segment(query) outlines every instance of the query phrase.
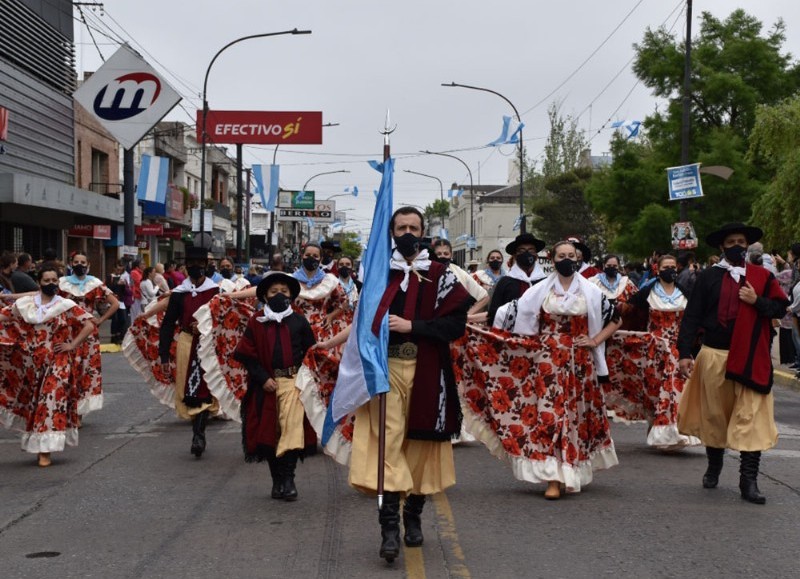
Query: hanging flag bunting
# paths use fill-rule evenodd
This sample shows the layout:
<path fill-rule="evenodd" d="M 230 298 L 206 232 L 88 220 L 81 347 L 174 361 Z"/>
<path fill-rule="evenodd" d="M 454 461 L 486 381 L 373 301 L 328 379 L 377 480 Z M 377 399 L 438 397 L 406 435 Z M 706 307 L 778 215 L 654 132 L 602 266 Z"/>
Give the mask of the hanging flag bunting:
<path fill-rule="evenodd" d="M 137 200 L 144 202 L 144 214 L 149 215 L 166 215 L 166 198 L 169 175 L 169 158 L 144 154 L 142 157 L 139 178 L 137 186 Z"/>
<path fill-rule="evenodd" d="M 638 136 L 641 124 L 641 121 L 635 120 L 622 120 L 613 122 L 609 127 L 615 129 L 620 129 L 627 140 Z"/>
<path fill-rule="evenodd" d="M 260 196 L 263 207 L 269 211 L 274 211 L 277 202 L 279 186 L 279 165 L 252 165 L 253 174 L 256 185 L 256 191 Z"/>
<path fill-rule="evenodd" d="M 521 226 L 522 220 L 525 216 L 521 215 L 516 218 L 516 219 L 512 227 L 513 232 L 514 231 L 519 230 Z"/>
<path fill-rule="evenodd" d="M 355 197 L 357 197 L 359 192 L 359 190 L 357 186 L 353 186 L 352 189 L 352 195 Z"/>
<path fill-rule="evenodd" d="M 500 136 L 495 140 L 489 143 L 487 146 L 499 146 L 509 144 L 518 144 L 521 131 L 524 126 L 524 123 L 518 123 L 509 116 L 503 116 L 503 127 Z"/>
<path fill-rule="evenodd" d="M 309 230 L 313 229 L 315 227 L 315 223 L 313 219 L 309 217 L 306 217 L 307 224 L 309 228 Z"/>
<path fill-rule="evenodd" d="M 458 197 L 462 197 L 464 192 L 463 189 L 450 189 L 447 194 L 448 198 L 452 199 L 454 196 Z"/>

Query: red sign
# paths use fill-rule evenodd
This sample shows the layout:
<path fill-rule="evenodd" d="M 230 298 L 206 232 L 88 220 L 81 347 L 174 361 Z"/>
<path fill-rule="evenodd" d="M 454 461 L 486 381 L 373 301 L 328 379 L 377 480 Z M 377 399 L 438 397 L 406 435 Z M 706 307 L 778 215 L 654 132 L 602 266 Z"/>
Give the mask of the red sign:
<path fill-rule="evenodd" d="M 184 196 L 182 191 L 178 188 L 174 186 L 170 186 L 167 195 L 167 216 L 176 220 L 182 220 L 184 213 L 184 208 L 183 204 Z"/>
<path fill-rule="evenodd" d="M 164 229 L 163 224 L 159 223 L 153 224 L 148 224 L 135 227 L 135 234 L 139 236 L 152 235 L 159 236 L 163 234 Z"/>
<path fill-rule="evenodd" d="M 208 111 L 206 130 L 208 142 L 220 144 L 322 144 L 322 112 L 282 112 L 236 111 Z M 197 115 L 198 134 L 202 131 L 203 110 L 198 110 Z"/>
<path fill-rule="evenodd" d="M 0 107 L 0 141 L 7 141 L 9 110 L 3 107 Z"/>
<path fill-rule="evenodd" d="M 68 236 L 75 237 L 88 237 L 90 238 L 107 240 L 111 239 L 111 225 L 75 225 L 68 230 Z"/>
<path fill-rule="evenodd" d="M 159 237 L 161 238 L 174 239 L 181 239 L 182 235 L 182 229 L 178 227 L 172 228 L 164 227 L 163 232 Z"/>

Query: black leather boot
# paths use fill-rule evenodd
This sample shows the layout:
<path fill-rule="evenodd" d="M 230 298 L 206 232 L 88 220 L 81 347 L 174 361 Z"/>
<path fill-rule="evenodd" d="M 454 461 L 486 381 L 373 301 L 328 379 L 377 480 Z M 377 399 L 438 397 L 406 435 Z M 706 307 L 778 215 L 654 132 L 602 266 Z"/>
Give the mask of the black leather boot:
<path fill-rule="evenodd" d="M 704 488 L 710 489 L 717 488 L 719 476 L 722 470 L 724 457 L 724 448 L 706 447 L 706 452 L 708 460 L 708 466 L 702 482 Z"/>
<path fill-rule="evenodd" d="M 400 508 L 400 494 L 397 492 L 384 492 L 383 505 L 379 512 L 379 520 L 381 527 L 382 540 L 379 555 L 391 564 L 399 554 L 400 548 L 400 516 L 399 512 Z"/>
<path fill-rule="evenodd" d="M 283 475 L 281 469 L 281 459 L 275 457 L 268 459 L 268 463 L 273 485 L 271 492 L 271 499 L 284 499 L 284 494 Z"/>
<path fill-rule="evenodd" d="M 422 545 L 424 540 L 421 528 L 421 516 L 426 499 L 425 495 L 409 494 L 406 498 L 403 508 L 404 542 L 407 547 L 418 547 Z"/>
<path fill-rule="evenodd" d="M 208 416 L 208 410 L 201 412 L 193 417 L 192 421 L 193 429 L 193 437 L 191 447 L 191 452 L 196 458 L 200 458 L 206 448 L 205 430 Z"/>
<path fill-rule="evenodd" d="M 755 504 L 765 504 L 767 498 L 761 494 L 757 485 L 757 479 L 759 468 L 761 452 L 759 451 L 751 452 L 741 451 L 740 478 L 740 489 L 742 498 L 745 500 Z"/>
<path fill-rule="evenodd" d="M 298 493 L 294 482 L 295 472 L 298 456 L 298 451 L 292 450 L 286 452 L 281 458 L 281 467 L 283 486 L 283 499 L 289 502 L 297 501 Z"/>

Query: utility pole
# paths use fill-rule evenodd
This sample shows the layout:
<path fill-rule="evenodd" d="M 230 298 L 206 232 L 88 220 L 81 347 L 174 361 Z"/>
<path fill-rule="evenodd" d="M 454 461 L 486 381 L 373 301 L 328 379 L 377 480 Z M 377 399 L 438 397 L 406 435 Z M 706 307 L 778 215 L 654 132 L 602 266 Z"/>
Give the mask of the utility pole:
<path fill-rule="evenodd" d="M 686 32 L 685 49 L 685 60 L 682 105 L 681 148 L 681 165 L 685 166 L 689 164 L 690 156 L 689 152 L 691 124 L 690 114 L 691 110 L 691 48 L 692 44 L 691 33 L 692 7 L 692 0 L 687 0 Z M 688 220 L 688 200 L 684 199 L 679 202 L 680 221 L 684 222 Z"/>

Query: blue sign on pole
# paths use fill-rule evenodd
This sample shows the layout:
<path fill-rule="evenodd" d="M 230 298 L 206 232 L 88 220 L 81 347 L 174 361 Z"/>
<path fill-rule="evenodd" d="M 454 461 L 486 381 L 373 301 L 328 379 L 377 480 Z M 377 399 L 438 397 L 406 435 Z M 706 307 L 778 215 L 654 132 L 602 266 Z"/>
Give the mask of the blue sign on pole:
<path fill-rule="evenodd" d="M 697 163 L 689 165 L 667 168 L 669 193 L 669 200 L 671 201 L 698 198 L 703 196 L 702 187 L 700 177 L 700 163 Z"/>

